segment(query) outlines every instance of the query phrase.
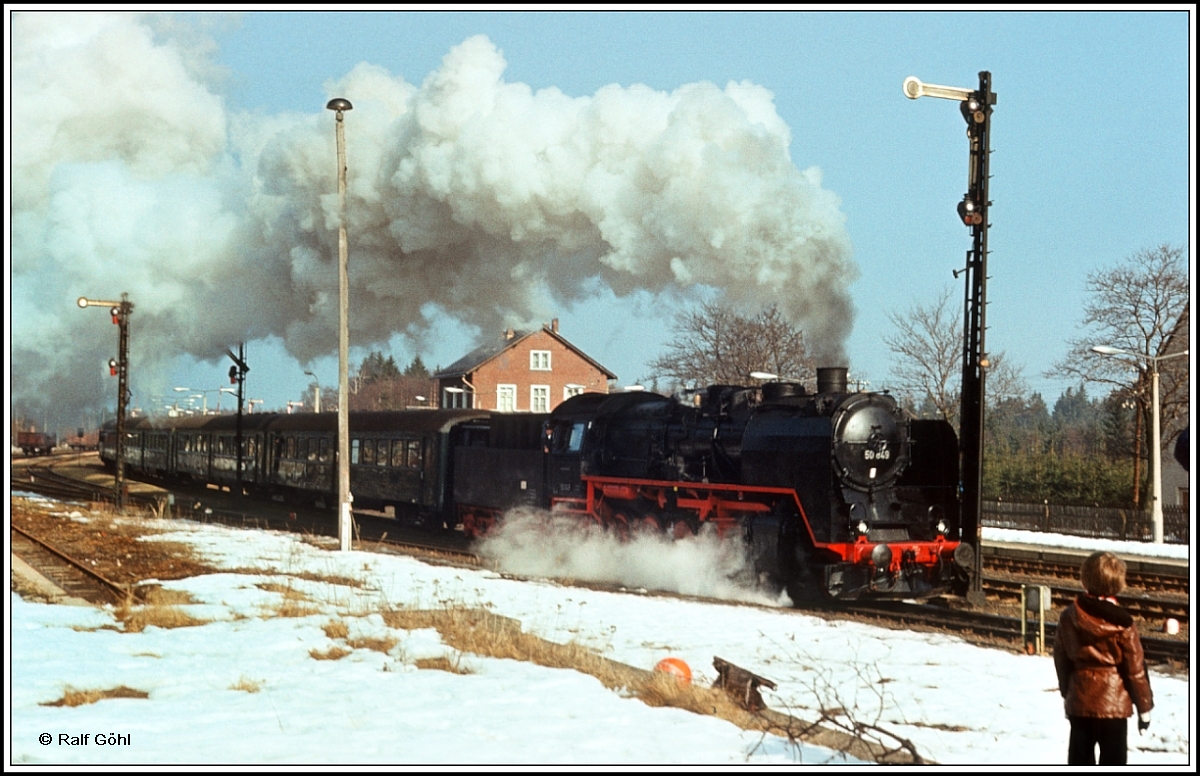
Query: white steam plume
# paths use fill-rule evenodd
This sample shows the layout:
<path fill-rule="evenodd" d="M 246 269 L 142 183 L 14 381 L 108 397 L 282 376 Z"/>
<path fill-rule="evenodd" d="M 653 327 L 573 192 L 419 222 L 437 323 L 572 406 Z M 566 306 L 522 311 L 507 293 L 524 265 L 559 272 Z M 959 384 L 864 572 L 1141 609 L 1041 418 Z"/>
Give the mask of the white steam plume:
<path fill-rule="evenodd" d="M 572 516 L 554 514 L 539 510 L 512 510 L 474 547 L 480 556 L 492 561 L 500 572 L 530 577 L 567 579 L 769 605 L 785 605 L 790 602 L 785 593 L 760 589 L 742 543 L 718 538 L 715 531 L 703 531 L 700 535 L 673 540 L 660 531 L 637 531 L 625 538 Z"/>
<path fill-rule="evenodd" d="M 821 187 L 819 170 L 798 171 L 788 157 L 790 137 L 766 89 L 747 83 L 686 85 L 670 93 L 614 85 L 580 98 L 503 81 L 505 60 L 489 39 L 475 36 L 458 45 L 419 87 L 364 63 L 328 88 L 355 105 L 346 115 L 352 342 L 361 346 L 387 341 L 395 332 L 421 337 L 433 308 L 486 331 L 543 320 L 602 281 L 619 296 L 642 290 L 676 295 L 701 284 L 719 288 L 729 302 L 749 308 L 774 301 L 806 334 L 816 354 L 838 362 L 852 318 L 847 286 L 856 275 L 837 197 Z M 131 362 L 134 388 L 146 391 L 178 354 L 213 360 L 234 344 L 276 334 L 302 363 L 336 350 L 336 174 L 333 115 L 325 110 L 274 116 L 230 115 L 208 76 L 215 69 L 195 56 L 203 47 L 138 15 L 22 13 L 13 20 L 12 245 L 13 390 L 19 407 L 55 407 L 69 425 L 82 409 L 108 403 L 107 359 L 115 355 L 116 335 L 99 311 L 80 311 L 73 303 L 81 295 L 114 300 L 127 291 L 134 304 Z"/>

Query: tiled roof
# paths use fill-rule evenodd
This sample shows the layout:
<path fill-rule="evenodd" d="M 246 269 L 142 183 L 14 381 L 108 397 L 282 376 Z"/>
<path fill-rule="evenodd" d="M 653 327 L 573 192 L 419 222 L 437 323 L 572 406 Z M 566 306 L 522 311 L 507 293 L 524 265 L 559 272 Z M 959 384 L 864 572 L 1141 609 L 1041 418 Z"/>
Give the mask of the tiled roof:
<path fill-rule="evenodd" d="M 487 362 L 536 332 L 532 331 L 516 331 L 511 338 L 504 338 L 480 346 L 444 369 L 433 375 L 434 379 L 452 378 L 462 376 L 474 371 Z M 544 327 L 541 331 L 557 339 L 565 346 L 605 374 L 608 379 L 617 379 L 616 375 L 592 359 L 575 346 L 549 327 Z"/>

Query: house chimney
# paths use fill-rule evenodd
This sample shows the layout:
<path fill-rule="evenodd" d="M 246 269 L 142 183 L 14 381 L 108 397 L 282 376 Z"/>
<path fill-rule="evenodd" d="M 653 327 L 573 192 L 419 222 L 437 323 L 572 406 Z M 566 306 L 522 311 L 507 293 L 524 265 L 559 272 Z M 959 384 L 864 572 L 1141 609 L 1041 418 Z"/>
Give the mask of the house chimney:
<path fill-rule="evenodd" d="M 557 333 L 559 329 L 559 322 L 558 318 L 553 318 L 551 324 L 551 332 Z"/>
<path fill-rule="evenodd" d="M 508 328 L 504 333 L 504 337 L 506 340 L 510 340 L 514 338 L 515 334 L 514 329 Z"/>

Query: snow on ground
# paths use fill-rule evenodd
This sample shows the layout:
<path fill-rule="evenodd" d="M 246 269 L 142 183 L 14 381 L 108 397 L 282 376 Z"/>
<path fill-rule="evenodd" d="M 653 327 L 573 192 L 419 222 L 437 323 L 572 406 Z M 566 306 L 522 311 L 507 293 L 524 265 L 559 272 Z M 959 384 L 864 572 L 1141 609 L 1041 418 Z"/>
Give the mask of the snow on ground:
<path fill-rule="evenodd" d="M 770 707 L 814 720 L 816 708 L 836 706 L 912 741 L 923 755 L 941 764 L 1035 766 L 1064 764 L 1068 732 L 1051 658 L 977 648 L 950 636 L 898 631 L 798 614 L 778 605 L 741 605 L 572 588 L 549 579 L 515 580 L 496 573 L 428 565 L 412 558 L 318 549 L 296 536 L 180 522 L 158 539 L 187 542 L 212 563 L 231 572 L 164 583 L 165 588 L 187 592 L 196 603 L 179 607 L 207 624 L 120 633 L 110 610 L 37 604 L 10 595 L 9 755 L 13 764 L 371 765 L 775 765 L 855 762 L 838 752 L 741 730 L 726 721 L 669 708 L 651 708 L 578 672 L 453 652 L 434 630 L 403 631 L 387 627 L 377 612 L 390 607 L 479 606 L 520 621 L 524 629 L 555 642 L 577 641 L 612 659 L 647 669 L 668 655 L 683 658 L 705 685 L 715 679 L 714 655 L 774 680 L 779 690 L 763 694 Z M 1152 673 L 1156 707 L 1146 736 L 1131 726 L 1129 763 L 1142 766 L 1190 766 L 1193 699 L 1188 680 Z M 342 643 L 322 630 L 331 621 L 343 622 L 353 636 L 390 636 L 398 641 L 387 653 L 361 648 L 338 660 L 313 658 Z M 120 686 L 147 692 L 148 698 L 108 699 L 77 707 L 49 706 L 68 689 L 108 689 Z M 295 617 L 275 616 L 290 585 L 316 613 Z M 470 674 L 416 668 L 416 660 L 440 655 L 459 662 Z M 1005 531 L 1004 541 L 1056 541 L 1064 538 Z M 362 581 L 358 587 L 331 583 L 340 575 Z M 1002 538 L 985 528 L 985 539 Z"/>

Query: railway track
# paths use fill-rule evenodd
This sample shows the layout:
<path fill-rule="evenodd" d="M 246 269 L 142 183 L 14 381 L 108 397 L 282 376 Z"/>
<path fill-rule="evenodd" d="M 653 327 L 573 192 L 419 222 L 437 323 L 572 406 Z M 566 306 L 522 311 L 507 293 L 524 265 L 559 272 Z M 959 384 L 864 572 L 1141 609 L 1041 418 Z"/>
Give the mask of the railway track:
<path fill-rule="evenodd" d="M 114 603 L 120 604 L 134 597 L 132 590 L 107 579 L 88 568 L 84 561 L 74 558 L 41 539 L 13 525 L 11 531 L 11 552 L 19 557 L 69 595 L 96 604 Z"/>
<path fill-rule="evenodd" d="M 944 608 L 933 604 L 911 604 L 895 602 L 880 602 L 847 605 L 838 609 L 868 620 L 874 619 L 907 627 L 915 626 L 938 631 L 953 631 L 971 641 L 978 641 L 991 646 L 996 642 L 1020 645 L 1022 637 L 1021 618 Z M 1153 664 L 1163 664 L 1186 668 L 1190 666 L 1190 641 L 1163 638 L 1141 635 L 1146 660 Z M 1057 624 L 1046 622 L 1045 627 L 1047 645 L 1053 644 Z"/>
<path fill-rule="evenodd" d="M 1123 594 L 1117 597 L 1118 603 L 1136 617 L 1148 620 L 1160 620 L 1172 618 L 1182 623 L 1189 622 L 1190 606 L 1188 598 L 1178 598 L 1168 599 L 1142 595 Z M 983 584 L 985 593 L 1003 600 L 1020 603 L 1022 596 L 1022 588 L 1029 583 L 1016 580 L 984 577 Z M 1080 593 L 1080 585 L 1076 583 L 1070 587 L 1050 585 L 1052 606 L 1056 608 L 1066 608 Z"/>
<path fill-rule="evenodd" d="M 1079 563 L 1062 562 L 1041 558 L 1018 557 L 1002 555 L 990 555 L 985 557 L 984 565 L 985 573 L 1008 575 L 1060 581 L 1070 580 L 1078 587 Z M 1190 593 L 1190 581 L 1185 572 L 1179 575 L 1155 571 L 1129 569 L 1126 576 L 1127 586 L 1149 593 L 1177 594 L 1186 595 Z"/>

